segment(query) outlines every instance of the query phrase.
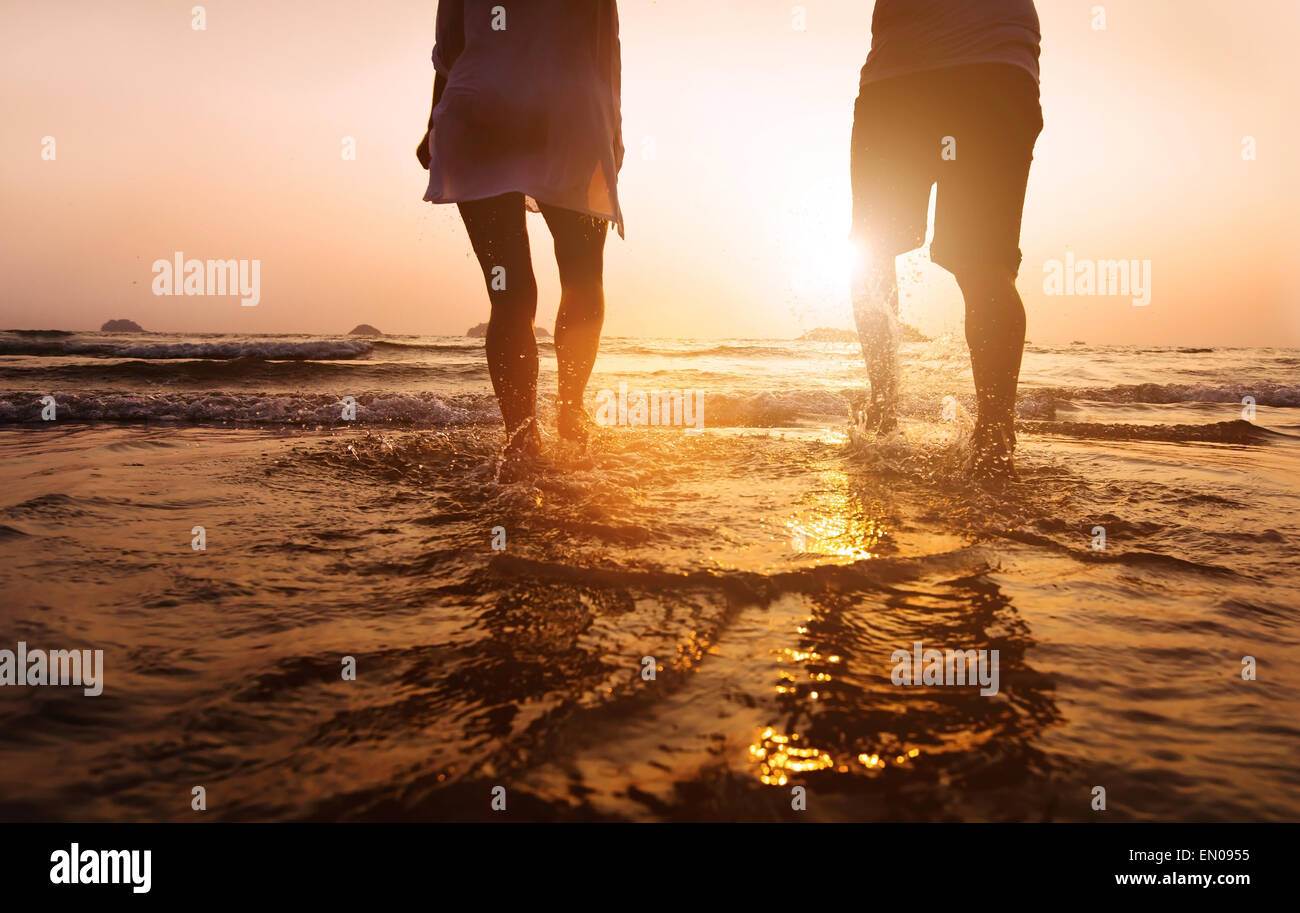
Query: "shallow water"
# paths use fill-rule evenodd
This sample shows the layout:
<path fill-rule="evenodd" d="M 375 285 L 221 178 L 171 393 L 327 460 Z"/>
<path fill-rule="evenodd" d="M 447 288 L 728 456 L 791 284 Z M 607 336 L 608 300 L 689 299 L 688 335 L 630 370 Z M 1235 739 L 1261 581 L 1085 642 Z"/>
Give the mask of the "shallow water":
<path fill-rule="evenodd" d="M 105 693 L 91 699 L 75 688 L 0 687 L 0 817 L 7 819 L 189 819 L 192 786 L 206 787 L 209 818 L 488 818 L 491 787 L 506 786 L 511 818 L 770 819 L 789 817 L 792 786 L 808 788 L 808 817 L 832 820 L 1274 820 L 1300 815 L 1296 673 L 1300 449 L 1294 352 L 1030 348 L 1020 407 L 1019 481 L 995 495 L 967 482 L 961 468 L 964 410 L 944 420 L 943 396 L 970 406 L 965 350 L 952 339 L 905 346 L 903 434 L 867 441 L 848 426 L 847 402 L 862 383 L 852 347 L 769 341 L 611 341 L 591 386 L 702 389 L 706 430 L 609 427 L 582 453 L 546 435 L 551 464 L 525 483 L 498 485 L 491 469 L 499 442 L 478 347 L 450 339 L 332 359 L 266 361 L 251 355 L 188 365 L 128 338 L 132 355 L 10 353 L 0 360 L 0 579 L 4 646 L 104 649 Z M 895 686 L 890 655 L 919 641 L 927 647 L 999 651 L 999 693 L 982 697 L 976 686 Z M 211 356 L 268 341 L 178 338 L 162 344 L 222 344 Z M 311 366 L 359 371 L 343 384 L 310 380 Z M 357 423 L 334 420 L 340 395 L 357 397 Z M 134 363 L 165 367 L 165 383 L 117 367 Z M 59 402 L 59 421 L 40 422 L 40 394 Z M 1258 681 L 1241 680 L 1242 657 L 1258 659 Z M 341 680 L 341 657 L 356 657 L 357 681 Z M 1240 421 L 1245 395 L 1257 399 L 1255 423 Z M 1107 812 L 1091 810 L 1093 787 L 1107 789 Z M 206 527 L 207 550 L 191 549 L 193 526 Z"/>

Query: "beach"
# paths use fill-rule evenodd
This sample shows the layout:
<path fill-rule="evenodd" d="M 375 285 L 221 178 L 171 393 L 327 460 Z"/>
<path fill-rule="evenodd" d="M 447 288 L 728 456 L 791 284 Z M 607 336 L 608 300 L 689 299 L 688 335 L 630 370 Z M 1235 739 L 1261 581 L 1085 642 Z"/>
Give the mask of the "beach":
<path fill-rule="evenodd" d="M 493 468 L 503 438 L 480 341 L 459 337 L 183 336 L 0 332 L 0 647 L 103 650 L 103 688 L 0 687 L 0 818 L 7 820 L 191 820 L 196 786 L 212 820 L 492 820 L 492 789 L 505 787 L 509 817 L 522 820 L 1137 821 L 1290 821 L 1300 814 L 1300 674 L 1291 658 L 1300 646 L 1300 391 L 1297 350 L 1029 345 L 1017 411 L 1019 478 L 997 493 L 969 482 L 962 465 L 974 401 L 964 340 L 947 338 L 904 344 L 902 432 L 876 439 L 852 427 L 849 404 L 865 385 L 856 345 L 779 340 L 605 339 L 588 394 L 674 392 L 703 408 L 654 426 L 617 418 L 583 451 L 554 435 L 554 348 L 542 342 L 542 416 L 548 464 L 524 481 L 500 484 Z M 999 687 L 896 684 L 894 653 L 918 649 L 997 651 Z M 807 812 L 791 811 L 792 787 L 807 787 Z"/>

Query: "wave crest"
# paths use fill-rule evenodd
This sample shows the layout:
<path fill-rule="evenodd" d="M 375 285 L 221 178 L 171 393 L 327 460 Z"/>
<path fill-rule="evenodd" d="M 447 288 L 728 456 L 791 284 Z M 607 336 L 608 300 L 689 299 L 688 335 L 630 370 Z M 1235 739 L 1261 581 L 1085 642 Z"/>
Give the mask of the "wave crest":
<path fill-rule="evenodd" d="M 320 340 L 301 342 L 266 340 L 178 343 L 83 342 L 64 340 L 41 341 L 36 338 L 24 338 L 16 340 L 0 340 L 0 355 L 35 356 L 85 356 L 106 358 L 153 359 L 207 359 L 230 360 L 241 358 L 256 358 L 274 360 L 336 360 L 357 358 L 368 355 L 373 351 L 373 343 L 363 340 Z"/>

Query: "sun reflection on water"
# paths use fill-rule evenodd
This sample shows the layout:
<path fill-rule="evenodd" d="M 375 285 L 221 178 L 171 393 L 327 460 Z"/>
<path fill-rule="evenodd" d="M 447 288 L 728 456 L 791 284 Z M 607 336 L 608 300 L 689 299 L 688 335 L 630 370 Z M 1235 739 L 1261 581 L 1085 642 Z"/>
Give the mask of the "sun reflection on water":
<path fill-rule="evenodd" d="M 749 748 L 750 757 L 759 765 L 759 780 L 767 785 L 782 786 L 788 782 L 790 774 L 821 770 L 834 766 L 829 754 L 819 749 L 801 744 L 799 733 L 784 735 L 769 727 L 761 735 L 758 741 Z"/>
<path fill-rule="evenodd" d="M 830 770 L 842 774 L 878 774 L 889 766 L 900 767 L 921 756 L 920 748 L 896 748 L 892 753 L 885 746 L 873 751 L 861 751 L 837 760 L 831 752 L 810 743 L 805 735 L 795 731 L 785 732 L 768 725 L 748 748 L 751 763 L 755 766 L 759 782 L 772 786 L 784 786 L 798 775 Z M 782 647 L 773 650 L 779 664 L 775 688 L 783 703 L 799 702 L 801 697 L 813 702 L 826 699 L 844 660 L 839 654 L 821 652 L 810 648 Z M 813 617 L 794 625 L 794 629 L 800 636 L 807 636 Z"/>
<path fill-rule="evenodd" d="M 850 774 L 855 767 L 849 763 L 836 761 L 829 752 L 806 743 L 798 732 L 783 734 L 768 726 L 749 748 L 749 758 L 758 768 L 758 780 L 766 786 L 785 786 L 796 774 L 809 774 L 821 770 L 833 770 L 841 774 Z M 921 756 L 919 748 L 908 748 L 905 753 L 883 756 L 878 752 L 863 752 L 853 759 L 863 770 L 878 773 L 890 766 L 901 767 Z"/>
<path fill-rule="evenodd" d="M 842 762 L 837 763 L 829 752 L 808 744 L 799 733 L 783 734 L 768 726 L 749 747 L 750 760 L 756 765 L 760 782 L 772 786 L 786 786 L 795 775 L 833 769 L 840 773 L 851 773 L 851 764 Z M 912 748 L 902 753 L 884 757 L 878 752 L 861 752 L 854 760 L 866 771 L 878 773 L 890 766 L 901 767 L 920 756 L 920 749 Z"/>
<path fill-rule="evenodd" d="M 825 470 L 819 474 L 820 486 L 810 497 L 811 504 L 804 513 L 785 522 L 791 536 L 791 548 L 795 553 L 859 561 L 881 557 L 879 547 L 890 534 L 882 512 L 876 504 L 867 505 L 850 490 L 849 477 L 840 470 Z"/>

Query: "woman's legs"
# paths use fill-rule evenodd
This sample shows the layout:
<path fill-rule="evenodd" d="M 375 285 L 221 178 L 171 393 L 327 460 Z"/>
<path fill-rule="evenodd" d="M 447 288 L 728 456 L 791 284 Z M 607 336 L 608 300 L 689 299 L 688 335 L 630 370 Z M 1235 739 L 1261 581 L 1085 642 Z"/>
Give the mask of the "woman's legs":
<path fill-rule="evenodd" d="M 604 314 L 603 271 L 603 251 L 608 225 L 604 220 L 584 214 L 541 204 L 541 209 L 553 237 L 562 290 L 555 330 L 555 343 L 558 366 L 558 423 L 561 436 L 573 439 L 585 438 L 587 421 L 583 407 L 585 389 L 597 355 Z"/>
<path fill-rule="evenodd" d="M 538 358 L 533 328 L 537 302 L 537 288 L 532 268 L 522 194 L 512 193 L 490 198 L 457 204 L 483 273 L 492 305 L 486 340 L 489 373 L 499 402 L 507 433 L 507 453 L 536 455 L 540 449 L 540 439 L 534 419 L 538 370 Z"/>

